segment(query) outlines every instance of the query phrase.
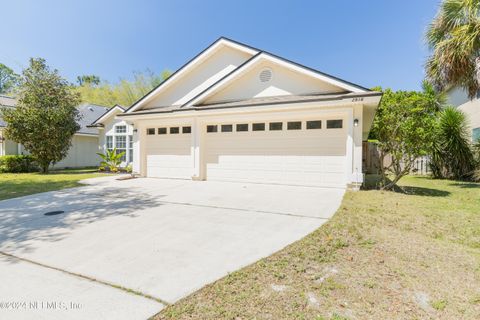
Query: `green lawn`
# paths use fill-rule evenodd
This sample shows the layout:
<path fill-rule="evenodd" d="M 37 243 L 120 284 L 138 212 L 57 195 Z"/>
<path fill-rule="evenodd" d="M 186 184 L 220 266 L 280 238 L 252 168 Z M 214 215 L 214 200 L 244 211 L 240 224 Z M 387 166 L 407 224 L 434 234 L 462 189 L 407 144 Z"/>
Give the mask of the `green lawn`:
<path fill-rule="evenodd" d="M 72 170 L 54 171 L 48 174 L 32 173 L 0 173 L 0 200 L 18 197 L 32 194 L 80 186 L 79 181 L 84 179 L 103 176 L 104 174 L 96 173 L 96 169 L 70 169 Z"/>
<path fill-rule="evenodd" d="M 277 253 L 209 285 L 162 311 L 154 319 L 381 319 L 480 319 L 480 184 L 458 182 L 417 177 L 408 177 L 401 181 L 406 193 L 374 191 L 347 192 L 339 210 L 329 222 L 308 236 Z"/>

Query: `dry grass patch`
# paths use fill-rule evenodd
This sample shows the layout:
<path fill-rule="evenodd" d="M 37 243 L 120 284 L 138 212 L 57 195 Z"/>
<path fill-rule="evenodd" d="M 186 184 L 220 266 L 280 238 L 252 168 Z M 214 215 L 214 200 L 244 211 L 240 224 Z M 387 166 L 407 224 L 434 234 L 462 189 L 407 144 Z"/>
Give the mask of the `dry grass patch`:
<path fill-rule="evenodd" d="M 480 184 L 462 183 L 418 177 L 407 177 L 403 183 L 408 194 L 376 191 L 347 192 L 340 209 L 328 223 L 308 236 L 277 253 L 209 285 L 162 311 L 155 319 L 376 319 L 480 319 Z"/>

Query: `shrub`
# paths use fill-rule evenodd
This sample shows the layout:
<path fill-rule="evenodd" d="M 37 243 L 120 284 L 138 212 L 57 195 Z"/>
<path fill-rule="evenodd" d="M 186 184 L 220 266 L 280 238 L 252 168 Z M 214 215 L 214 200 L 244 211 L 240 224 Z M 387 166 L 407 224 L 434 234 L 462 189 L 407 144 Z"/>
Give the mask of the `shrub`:
<path fill-rule="evenodd" d="M 131 164 L 129 164 L 125 169 L 126 172 L 128 173 L 132 173 L 133 169 Z"/>
<path fill-rule="evenodd" d="M 29 155 L 6 155 L 4 156 L 0 156 L 0 172 L 7 173 L 20 173 L 40 171 L 37 163 L 33 157 Z"/>
<path fill-rule="evenodd" d="M 447 107 L 440 113 L 433 146 L 432 151 L 432 158 L 431 167 L 434 178 L 446 178 L 458 180 L 470 180 L 475 170 L 475 158 L 473 148 L 472 148 L 467 129 L 468 125 L 465 115 L 460 111 L 452 107 Z"/>

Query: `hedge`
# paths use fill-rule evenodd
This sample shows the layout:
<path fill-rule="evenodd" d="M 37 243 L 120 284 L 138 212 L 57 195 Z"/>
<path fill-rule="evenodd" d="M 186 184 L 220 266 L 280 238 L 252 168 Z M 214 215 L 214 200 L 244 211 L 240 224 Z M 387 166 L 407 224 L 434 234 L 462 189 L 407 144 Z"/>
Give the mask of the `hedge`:
<path fill-rule="evenodd" d="M 13 173 L 32 172 L 39 171 L 38 165 L 32 156 L 28 155 L 6 155 L 4 156 L 0 156 L 0 172 L 5 173 Z"/>

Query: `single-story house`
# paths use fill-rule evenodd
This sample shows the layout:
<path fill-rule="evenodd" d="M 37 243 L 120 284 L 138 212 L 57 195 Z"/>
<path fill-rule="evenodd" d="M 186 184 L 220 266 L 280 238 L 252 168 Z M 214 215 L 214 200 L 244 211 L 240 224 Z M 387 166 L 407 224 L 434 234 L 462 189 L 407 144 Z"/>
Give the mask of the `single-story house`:
<path fill-rule="evenodd" d="M 469 124 L 468 130 L 471 136 L 472 142 L 480 141 L 480 91 L 474 99 L 470 99 L 466 91 L 460 88 L 456 87 L 447 90 L 448 104 L 452 105 L 456 107 L 466 115 L 468 120 Z"/>
<path fill-rule="evenodd" d="M 81 167 L 98 166 L 101 160 L 96 153 L 99 152 L 99 133 L 97 128 L 87 127 L 100 116 L 110 109 L 106 107 L 92 104 L 82 104 L 77 107 L 82 117 L 79 122 L 80 128 L 75 134 L 72 139 L 72 145 L 65 159 L 54 165 L 54 168 Z M 5 138 L 2 131 L 6 127 L 6 123 L 0 117 L 0 155 L 6 155 L 29 154 L 21 144 Z M 16 105 L 16 100 L 10 97 L 0 96 L 0 107 L 14 108 Z"/>
<path fill-rule="evenodd" d="M 91 125 L 99 127 L 106 149 L 114 145 L 130 151 L 133 159 L 133 171 L 143 176 L 149 177 L 267 183 L 344 188 L 348 186 L 356 187 L 363 182 L 362 165 L 362 141 L 366 140 L 382 94 L 280 57 L 268 52 L 222 37 L 192 59 L 163 82 L 123 112 L 118 108 L 106 114 Z M 117 134 L 129 136 L 127 123 L 132 125 L 131 138 L 118 140 Z"/>

